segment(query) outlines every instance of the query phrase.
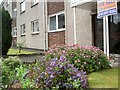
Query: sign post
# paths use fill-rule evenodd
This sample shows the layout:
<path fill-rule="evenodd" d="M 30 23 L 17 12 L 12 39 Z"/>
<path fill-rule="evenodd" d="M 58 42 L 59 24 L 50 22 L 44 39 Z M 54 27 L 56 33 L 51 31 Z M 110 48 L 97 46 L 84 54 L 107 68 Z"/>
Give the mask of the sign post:
<path fill-rule="evenodd" d="M 103 33 L 104 35 L 103 34 L 104 44 L 104 52 L 109 58 L 109 27 L 108 20 L 108 16 L 112 15 L 117 14 L 117 0 L 97 0 L 97 6 L 98 16 L 96 17 L 101 18 L 103 17 Z"/>

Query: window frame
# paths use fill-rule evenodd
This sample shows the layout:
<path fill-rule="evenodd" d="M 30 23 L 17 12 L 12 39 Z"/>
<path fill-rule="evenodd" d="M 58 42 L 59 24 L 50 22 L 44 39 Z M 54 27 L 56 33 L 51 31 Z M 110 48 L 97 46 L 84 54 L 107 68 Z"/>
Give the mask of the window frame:
<path fill-rule="evenodd" d="M 58 21 L 59 23 L 58 18 L 58 16 L 62 14 L 64 14 L 64 18 L 65 16 L 65 14 L 63 10 L 62 12 L 54 13 L 56 14 L 49 15 L 49 27 L 48 32 L 54 32 L 65 31 L 66 27 L 64 28 L 59 29 L 58 26 Z M 56 30 L 50 30 L 50 18 L 55 16 L 56 18 Z M 64 20 L 64 22 L 65 22 L 65 21 Z"/>
<path fill-rule="evenodd" d="M 39 34 L 39 19 L 38 19 L 31 21 L 31 28 L 32 34 Z M 35 25 L 36 22 L 38 22 L 38 31 L 35 30 L 34 32 L 34 29 L 33 25 Z M 35 24 L 33 24 L 33 23 L 34 23 Z"/>
<path fill-rule="evenodd" d="M 25 3 L 25 0 L 21 1 L 23 2 L 20 2 L 20 14 L 21 14 L 25 12 L 25 10 L 22 11 L 22 4 Z"/>
<path fill-rule="evenodd" d="M 12 28 L 12 37 L 17 37 L 17 27 L 13 27 L 15 28 Z M 16 30 L 16 32 L 13 31 Z M 16 33 L 15 35 L 13 34 Z"/>
<path fill-rule="evenodd" d="M 31 0 L 31 8 L 37 5 L 39 1 L 39 0 L 36 2 L 35 1 L 37 0 Z"/>
<path fill-rule="evenodd" d="M 25 30 L 26 28 L 25 24 L 20 25 L 20 34 L 21 36 L 25 36 L 26 35 L 26 30 Z M 23 25 L 25 28 L 23 29 Z M 25 31 L 25 32 L 24 31 Z M 23 33 L 24 32 L 24 33 Z"/>
<path fill-rule="evenodd" d="M 7 0 L 6 4 L 7 3 L 6 7 L 7 6 L 10 4 L 10 0 Z"/>

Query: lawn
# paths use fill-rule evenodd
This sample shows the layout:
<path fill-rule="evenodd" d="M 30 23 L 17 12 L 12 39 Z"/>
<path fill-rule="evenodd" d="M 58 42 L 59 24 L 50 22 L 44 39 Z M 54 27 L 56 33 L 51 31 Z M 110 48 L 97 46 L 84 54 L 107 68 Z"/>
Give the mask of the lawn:
<path fill-rule="evenodd" d="M 13 48 L 9 49 L 8 53 L 6 54 L 8 55 L 12 55 L 25 54 L 33 54 L 37 52 L 32 52 L 23 50 L 22 49 L 20 54 L 18 49 L 11 49 Z"/>
<path fill-rule="evenodd" d="M 97 72 L 92 73 L 88 75 L 89 79 L 90 88 L 118 88 L 118 68 L 110 68 L 112 69 L 108 69 Z"/>

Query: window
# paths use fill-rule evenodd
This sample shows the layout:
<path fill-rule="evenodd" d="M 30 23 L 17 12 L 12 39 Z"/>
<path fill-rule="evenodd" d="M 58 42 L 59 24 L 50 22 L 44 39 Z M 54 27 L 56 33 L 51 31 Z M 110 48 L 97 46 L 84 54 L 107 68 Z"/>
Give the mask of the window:
<path fill-rule="evenodd" d="M 52 16 L 54 17 L 50 17 L 50 32 L 52 30 L 56 30 L 56 16 Z"/>
<path fill-rule="evenodd" d="M 65 28 L 65 19 L 64 14 L 60 14 L 62 15 L 58 15 L 58 29 Z"/>
<path fill-rule="evenodd" d="M 35 20 L 31 22 L 32 30 L 33 34 L 35 32 L 36 33 L 37 32 L 38 34 L 39 30 L 39 24 L 38 20 Z"/>
<path fill-rule="evenodd" d="M 32 0 L 31 5 L 32 6 L 36 5 L 38 2 L 38 0 Z"/>
<path fill-rule="evenodd" d="M 20 26 L 21 30 L 21 35 L 25 35 L 25 24 L 24 24 Z"/>
<path fill-rule="evenodd" d="M 25 10 L 25 1 L 24 1 L 20 3 L 20 11 L 22 14 Z"/>
<path fill-rule="evenodd" d="M 64 13 L 58 13 L 58 14 L 51 16 L 50 17 L 50 27 L 49 25 L 50 31 L 49 29 L 50 33 L 52 31 L 58 31 L 65 30 L 65 18 Z"/>
<path fill-rule="evenodd" d="M 16 27 L 12 29 L 12 35 L 13 37 L 17 37 L 17 28 Z"/>
<path fill-rule="evenodd" d="M 9 2 L 11 1 L 7 0 L 6 4 L 7 2 L 7 6 L 11 3 Z"/>

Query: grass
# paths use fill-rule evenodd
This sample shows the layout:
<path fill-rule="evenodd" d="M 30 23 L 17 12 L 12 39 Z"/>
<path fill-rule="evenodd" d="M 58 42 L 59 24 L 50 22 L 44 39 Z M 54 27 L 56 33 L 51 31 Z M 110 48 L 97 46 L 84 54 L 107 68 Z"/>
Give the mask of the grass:
<path fill-rule="evenodd" d="M 13 48 L 9 49 L 8 53 L 6 54 L 9 55 L 14 55 L 27 54 L 33 54 L 37 52 L 31 52 L 23 50 L 22 49 L 20 54 L 18 49 L 11 49 Z"/>
<path fill-rule="evenodd" d="M 91 88 L 118 88 L 118 68 L 110 68 L 112 69 L 108 69 L 97 72 L 92 73 L 88 75 L 89 79 L 88 79 L 90 87 Z"/>

